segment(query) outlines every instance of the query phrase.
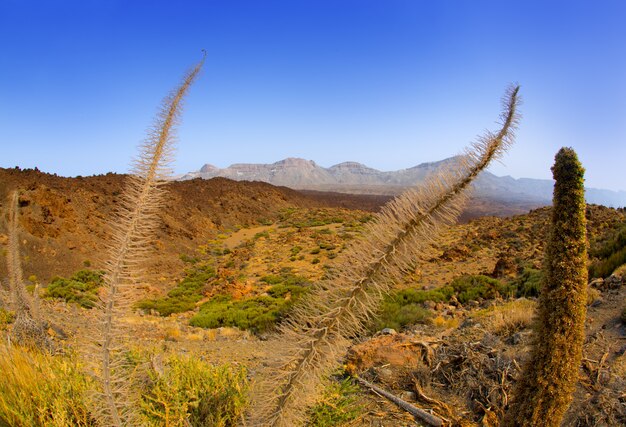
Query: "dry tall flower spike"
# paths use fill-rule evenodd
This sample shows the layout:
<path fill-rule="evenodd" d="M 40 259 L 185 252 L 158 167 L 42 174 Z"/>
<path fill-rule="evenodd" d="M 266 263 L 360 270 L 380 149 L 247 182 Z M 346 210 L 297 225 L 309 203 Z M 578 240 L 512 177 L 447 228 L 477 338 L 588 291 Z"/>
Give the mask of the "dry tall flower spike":
<path fill-rule="evenodd" d="M 109 246 L 109 259 L 105 268 L 105 293 L 101 308 L 102 318 L 101 333 L 93 351 L 94 356 L 99 357 L 99 366 L 96 371 L 100 388 L 92 398 L 97 404 L 94 408 L 102 425 L 120 426 L 125 425 L 136 425 L 135 402 L 129 390 L 123 354 L 125 334 L 120 319 L 133 301 L 133 289 L 141 272 L 141 263 L 145 261 L 149 248 L 149 243 L 158 225 L 158 212 L 162 205 L 164 192 L 161 186 L 170 173 L 168 165 L 171 160 L 174 140 L 173 128 L 181 113 L 183 99 L 204 64 L 204 57 L 184 78 L 180 86 L 165 98 L 155 124 L 140 149 L 140 153 L 134 164 L 123 194 L 119 209 L 111 222 L 113 233 Z"/>
<path fill-rule="evenodd" d="M 464 204 L 471 182 L 495 159 L 499 158 L 512 143 L 518 119 L 519 85 L 509 88 L 503 101 L 502 127 L 498 133 L 488 133 L 471 146 L 458 163 L 428 179 L 424 185 L 406 192 L 386 205 L 367 227 L 364 238 L 351 247 L 334 273 L 327 279 L 323 280 L 309 296 L 295 308 L 290 317 L 281 327 L 281 344 L 276 346 L 276 366 L 269 370 L 269 375 L 257 387 L 249 415 L 250 425 L 291 426 L 303 423 L 308 406 L 314 403 L 320 389 L 321 379 L 326 376 L 346 350 L 352 338 L 363 332 L 367 322 L 374 316 L 383 297 L 391 288 L 394 281 L 402 277 L 404 269 L 414 263 L 426 245 L 431 244 L 441 229 L 456 220 Z"/>

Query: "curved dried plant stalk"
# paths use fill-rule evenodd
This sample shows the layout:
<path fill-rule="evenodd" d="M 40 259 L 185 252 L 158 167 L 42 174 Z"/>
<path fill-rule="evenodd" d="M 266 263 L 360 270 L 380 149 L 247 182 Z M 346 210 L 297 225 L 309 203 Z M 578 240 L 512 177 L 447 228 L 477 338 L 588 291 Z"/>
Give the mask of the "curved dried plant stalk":
<path fill-rule="evenodd" d="M 19 223 L 19 208 L 18 204 L 19 196 L 18 191 L 13 191 L 10 197 L 8 216 L 8 230 L 7 265 L 7 270 L 9 278 L 9 287 L 13 308 L 17 315 L 26 315 L 32 318 L 31 309 L 31 302 L 26 290 L 23 279 L 23 274 L 19 252 L 19 237 L 18 233 Z"/>
<path fill-rule="evenodd" d="M 171 159 L 174 140 L 173 129 L 181 113 L 183 100 L 188 90 L 196 78 L 204 62 L 204 57 L 184 78 L 181 85 L 164 100 L 155 124 L 140 149 L 140 153 L 134 164 L 123 194 L 120 207 L 111 223 L 113 231 L 109 247 L 109 260 L 105 267 L 105 294 L 102 299 L 102 321 L 100 337 L 93 355 L 100 359 L 97 375 L 101 389 L 96 393 L 97 411 L 101 424 L 115 426 L 136 425 L 132 395 L 129 391 L 127 372 L 122 352 L 125 346 L 124 328 L 120 320 L 133 300 L 133 288 L 142 272 L 141 264 L 145 261 L 149 248 L 150 241 L 158 224 L 158 211 L 163 203 L 163 190 L 161 186 L 170 173 L 168 166 Z"/>
<path fill-rule="evenodd" d="M 509 88 L 505 96 L 501 130 L 495 134 L 489 133 L 472 145 L 458 163 L 428 179 L 424 185 L 406 192 L 386 205 L 368 226 L 362 240 L 352 246 L 331 276 L 319 283 L 316 290 L 292 312 L 290 317 L 281 327 L 281 344 L 276 346 L 276 368 L 268 370 L 271 376 L 260 382 L 256 389 L 249 417 L 251 425 L 292 426 L 302 423 L 307 409 L 318 395 L 321 380 L 335 365 L 338 358 L 345 354 L 351 339 L 363 332 L 368 322 L 375 314 L 385 294 L 421 254 L 424 248 L 434 240 L 441 229 L 456 220 L 464 204 L 471 182 L 495 159 L 499 158 L 512 143 L 519 116 L 517 111 L 519 86 Z"/>
<path fill-rule="evenodd" d="M 46 324 L 40 320 L 38 305 L 37 287 L 32 297 L 28 293 L 25 286 L 20 258 L 19 243 L 19 194 L 17 190 L 11 194 L 9 203 L 7 263 L 7 270 L 9 278 L 9 289 L 12 305 L 15 312 L 15 319 L 12 331 L 13 339 L 19 344 L 45 351 L 53 351 L 53 344 L 46 332 Z"/>

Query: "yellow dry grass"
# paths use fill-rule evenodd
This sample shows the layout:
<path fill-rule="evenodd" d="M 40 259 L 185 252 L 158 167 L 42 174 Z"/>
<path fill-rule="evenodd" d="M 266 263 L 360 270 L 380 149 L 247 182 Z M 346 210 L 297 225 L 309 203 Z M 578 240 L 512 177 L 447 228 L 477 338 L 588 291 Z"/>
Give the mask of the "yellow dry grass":
<path fill-rule="evenodd" d="M 90 381 L 81 373 L 79 366 L 73 358 L 62 356 L 53 356 L 2 343 L 0 349 L 0 421 L 12 426 L 50 426 L 57 427 L 94 425 L 89 416 L 83 397 Z"/>
<path fill-rule="evenodd" d="M 474 314 L 474 318 L 480 318 L 484 323 L 487 330 L 499 336 L 509 336 L 519 331 L 530 327 L 535 317 L 536 302 L 525 298 L 521 298 L 516 300 L 508 302 L 502 305 L 495 306 L 479 311 Z"/>

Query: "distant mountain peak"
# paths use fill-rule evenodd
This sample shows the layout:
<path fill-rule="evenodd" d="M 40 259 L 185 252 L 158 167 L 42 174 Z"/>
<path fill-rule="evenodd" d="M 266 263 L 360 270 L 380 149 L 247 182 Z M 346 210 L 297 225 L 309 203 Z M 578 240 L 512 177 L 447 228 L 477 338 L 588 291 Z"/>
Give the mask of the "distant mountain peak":
<path fill-rule="evenodd" d="M 213 165 L 207 163 L 202 166 L 200 170 L 201 173 L 208 173 L 213 172 L 218 170 L 220 169 Z"/>
<path fill-rule="evenodd" d="M 290 157 L 271 164 L 255 164 L 247 163 L 237 164 L 221 169 L 206 163 L 199 171 L 186 174 L 181 179 L 224 177 L 235 180 L 260 181 L 296 189 L 306 189 L 355 193 L 384 194 L 396 194 L 406 188 L 420 183 L 430 174 L 443 167 L 452 166 L 460 160 L 462 156 L 454 156 L 438 161 L 422 163 L 413 167 L 396 171 L 383 172 L 354 161 L 347 161 L 325 168 L 318 165 L 313 161 L 294 157 Z M 475 183 L 475 195 L 481 197 L 492 197 L 507 203 L 530 203 L 538 206 L 550 204 L 552 197 L 553 181 L 524 178 L 498 177 L 488 172 L 482 172 Z M 626 206 L 626 192 L 616 192 L 608 190 L 587 189 L 586 197 L 588 202 L 612 206 Z"/>

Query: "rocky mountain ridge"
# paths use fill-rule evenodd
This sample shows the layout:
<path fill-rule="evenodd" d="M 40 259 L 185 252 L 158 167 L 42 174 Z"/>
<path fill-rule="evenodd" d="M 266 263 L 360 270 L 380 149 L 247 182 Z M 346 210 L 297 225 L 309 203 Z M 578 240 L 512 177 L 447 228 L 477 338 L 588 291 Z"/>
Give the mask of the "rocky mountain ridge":
<path fill-rule="evenodd" d="M 179 178 L 183 180 L 198 178 L 209 179 L 215 177 L 224 177 L 240 181 L 260 181 L 290 188 L 362 194 L 377 194 L 394 195 L 411 186 L 423 181 L 427 175 L 444 167 L 453 166 L 460 158 L 452 157 L 436 162 L 423 163 L 410 168 L 393 171 L 380 171 L 357 162 L 345 162 L 325 168 L 312 161 L 298 158 L 289 158 L 270 164 L 252 164 L 238 163 L 222 169 L 206 163 L 199 171 L 191 172 Z M 505 202 L 523 203 L 532 206 L 547 205 L 551 203 L 553 180 L 525 178 L 516 179 L 509 176 L 500 177 L 488 172 L 483 172 L 475 183 L 475 196 Z M 587 202 L 613 207 L 626 206 L 626 192 L 587 188 Z"/>

